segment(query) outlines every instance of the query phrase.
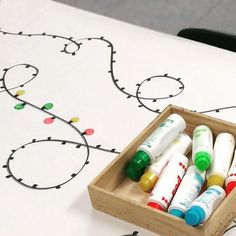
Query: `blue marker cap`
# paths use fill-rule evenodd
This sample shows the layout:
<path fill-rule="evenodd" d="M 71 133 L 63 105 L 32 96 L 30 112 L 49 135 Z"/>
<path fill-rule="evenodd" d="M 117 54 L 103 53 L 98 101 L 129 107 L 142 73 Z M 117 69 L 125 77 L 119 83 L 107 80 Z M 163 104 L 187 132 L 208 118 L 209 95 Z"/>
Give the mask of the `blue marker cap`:
<path fill-rule="evenodd" d="M 189 225 L 197 226 L 198 225 L 202 223 L 205 217 L 205 213 L 203 209 L 201 207 L 197 206 L 194 206 L 192 207 L 186 212 L 185 217 L 185 222 Z"/>
<path fill-rule="evenodd" d="M 170 214 L 180 218 L 184 218 L 185 215 L 184 212 L 178 209 L 171 209 L 169 212 Z"/>

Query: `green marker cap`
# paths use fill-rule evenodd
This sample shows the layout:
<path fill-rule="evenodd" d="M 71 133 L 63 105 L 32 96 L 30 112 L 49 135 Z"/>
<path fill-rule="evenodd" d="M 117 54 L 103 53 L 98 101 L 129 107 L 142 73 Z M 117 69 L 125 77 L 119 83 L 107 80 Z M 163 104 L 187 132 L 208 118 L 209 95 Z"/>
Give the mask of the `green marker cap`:
<path fill-rule="evenodd" d="M 135 153 L 135 154 L 129 162 L 127 166 L 126 173 L 126 174 L 130 179 L 135 181 L 139 181 L 140 178 L 143 174 L 146 167 L 150 164 L 151 160 L 149 155 L 145 152 L 141 150 Z"/>
<path fill-rule="evenodd" d="M 203 151 L 201 152 L 197 152 L 195 155 L 195 164 L 197 168 L 201 171 L 203 171 L 209 168 L 209 167 L 211 163 L 211 159 L 212 159 L 209 153 Z"/>

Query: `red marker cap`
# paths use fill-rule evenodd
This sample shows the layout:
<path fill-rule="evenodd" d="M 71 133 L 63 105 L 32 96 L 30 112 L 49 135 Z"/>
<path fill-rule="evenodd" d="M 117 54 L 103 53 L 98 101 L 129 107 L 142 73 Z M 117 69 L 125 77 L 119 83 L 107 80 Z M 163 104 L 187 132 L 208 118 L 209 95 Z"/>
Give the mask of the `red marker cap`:
<path fill-rule="evenodd" d="M 155 202 L 149 202 L 147 205 L 153 208 L 163 211 L 165 211 L 163 207 L 157 203 Z"/>
<path fill-rule="evenodd" d="M 227 195 L 233 190 L 236 185 L 236 181 L 231 181 L 233 182 L 229 182 L 226 187 L 226 193 Z"/>

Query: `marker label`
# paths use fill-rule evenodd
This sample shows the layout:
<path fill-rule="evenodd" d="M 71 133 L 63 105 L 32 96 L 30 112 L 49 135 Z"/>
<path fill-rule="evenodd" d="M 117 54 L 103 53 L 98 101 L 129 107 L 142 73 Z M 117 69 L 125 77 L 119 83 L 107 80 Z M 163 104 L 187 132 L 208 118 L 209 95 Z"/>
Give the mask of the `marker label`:
<path fill-rule="evenodd" d="M 225 197 L 226 195 L 224 189 L 219 186 L 213 185 L 215 186 L 213 186 L 209 188 L 204 192 L 195 200 L 193 202 L 190 206 L 190 207 L 186 213 L 185 218 L 186 223 L 189 224 L 194 225 L 198 225 L 206 221 L 217 207 L 218 207 Z"/>
<path fill-rule="evenodd" d="M 215 141 L 213 154 L 214 158 L 214 159 L 211 166 L 208 171 L 207 176 L 208 182 L 208 186 L 213 185 L 218 185 L 218 182 L 221 187 L 223 187 L 224 181 L 227 176 L 227 174 L 229 170 L 233 155 L 233 153 L 235 145 L 235 139 L 233 135 L 229 133 L 222 133 L 218 134 Z"/>
<path fill-rule="evenodd" d="M 200 192 L 204 182 L 205 178 L 206 172 L 201 172 L 194 166 L 190 166 L 187 171 L 179 188 L 171 203 L 170 208 L 169 206 L 168 212 L 172 214 L 172 212 L 174 213 L 177 209 L 182 216 L 183 218 L 184 214 L 192 202 L 196 199 Z"/>
<path fill-rule="evenodd" d="M 179 134 L 186 128 L 186 123 L 185 121 L 180 115 L 176 114 L 171 114 L 165 121 L 161 123 L 157 129 L 146 139 L 144 141 L 138 148 L 137 150 L 141 150 L 145 152 L 150 156 L 152 164 L 155 161 L 156 157 L 160 155 L 174 139 L 176 139 Z"/>
<path fill-rule="evenodd" d="M 167 147 L 186 127 L 186 123 L 183 118 L 179 115 L 174 113 L 169 116 L 165 121 L 161 123 L 157 129 L 155 129 L 153 133 L 138 147 L 136 152 L 129 162 L 126 169 L 126 175 L 131 179 L 135 181 L 139 181 L 141 176 L 142 176 L 146 167 L 155 161 L 156 157 L 160 155 Z"/>
<path fill-rule="evenodd" d="M 188 158 L 182 154 L 176 153 L 177 154 L 173 154 L 173 156 L 169 162 L 167 166 L 162 173 L 151 194 L 149 198 L 148 197 L 147 205 L 152 206 L 154 202 L 155 203 L 161 206 L 159 209 L 161 208 L 165 211 L 168 207 L 179 186 L 186 171 L 188 163 Z"/>
<path fill-rule="evenodd" d="M 192 143 L 191 139 L 188 135 L 184 134 L 180 134 L 163 153 L 163 154 L 160 155 L 153 164 L 149 166 L 149 170 L 153 171 L 155 173 L 159 176 L 161 172 L 166 165 L 173 153 L 180 153 L 184 155 L 186 155 L 190 152 Z"/>
<path fill-rule="evenodd" d="M 216 208 L 224 197 L 225 197 L 225 193 L 222 188 L 220 191 L 219 189 L 215 187 L 217 186 L 213 186 L 208 189 L 200 196 L 199 197 L 193 204 L 203 205 L 205 209 L 207 209 L 209 212 Z M 219 187 L 218 185 L 217 187 Z"/>
<path fill-rule="evenodd" d="M 190 152 L 191 148 L 192 142 L 191 138 L 187 135 L 182 133 L 172 142 L 162 154 L 158 157 L 157 158 L 153 164 L 151 164 L 147 170 L 141 178 L 139 182 L 139 184 L 144 191 L 148 191 L 152 189 L 161 173 L 166 166 L 172 155 L 172 154 L 176 153 L 180 153 L 186 155 Z"/>

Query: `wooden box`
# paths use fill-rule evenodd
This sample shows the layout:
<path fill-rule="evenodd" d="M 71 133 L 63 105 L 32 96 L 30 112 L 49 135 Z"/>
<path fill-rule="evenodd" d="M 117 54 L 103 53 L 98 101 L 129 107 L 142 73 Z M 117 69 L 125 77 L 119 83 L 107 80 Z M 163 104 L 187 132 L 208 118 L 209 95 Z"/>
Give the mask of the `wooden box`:
<path fill-rule="evenodd" d="M 129 180 L 125 175 L 125 170 L 127 162 L 134 154 L 137 148 L 153 131 L 164 120 L 172 113 L 176 113 L 180 115 L 185 119 L 187 126 L 185 131 L 191 138 L 193 130 L 197 125 L 204 124 L 211 127 L 214 137 L 219 133 L 224 132 L 232 133 L 236 138 L 236 125 L 228 122 L 171 105 L 169 105 L 165 110 L 144 129 L 142 133 L 135 138 L 103 171 L 103 172 L 96 177 L 88 187 L 89 192 L 92 204 L 94 208 L 101 211 L 162 235 L 171 236 L 215 236 L 222 235 L 227 227 L 236 215 L 236 188 L 231 192 L 205 223 L 197 227 L 193 227 L 186 224 L 183 219 L 178 218 L 167 213 L 159 211 L 150 207 L 146 206 L 147 193 L 143 192 L 136 182 Z"/>

